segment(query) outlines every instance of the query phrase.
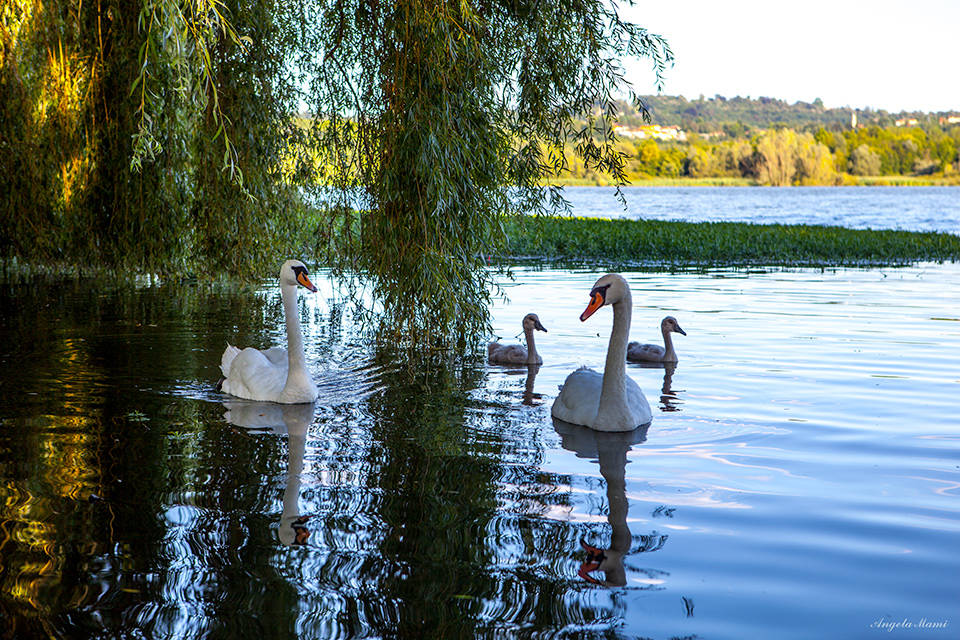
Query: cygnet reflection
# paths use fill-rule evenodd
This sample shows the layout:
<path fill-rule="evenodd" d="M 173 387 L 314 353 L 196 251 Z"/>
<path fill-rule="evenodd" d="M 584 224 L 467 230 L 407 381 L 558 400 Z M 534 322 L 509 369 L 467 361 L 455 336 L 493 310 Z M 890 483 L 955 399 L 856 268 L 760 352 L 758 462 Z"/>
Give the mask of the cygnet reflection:
<path fill-rule="evenodd" d="M 304 460 L 306 433 L 314 418 L 315 405 L 311 403 L 292 404 L 286 405 L 281 404 L 238 401 L 229 401 L 223 403 L 227 410 L 224 415 L 224 419 L 231 424 L 248 429 L 267 430 L 279 435 L 287 434 L 288 438 L 288 457 L 287 478 L 283 498 L 283 506 L 279 531 L 279 537 L 282 543 L 288 545 L 302 545 L 306 543 L 311 531 L 305 526 L 310 516 L 300 516 L 299 511 L 299 493 Z"/>
<path fill-rule="evenodd" d="M 663 369 L 663 378 L 660 396 L 660 409 L 664 412 L 673 412 L 681 410 L 680 406 L 683 402 L 679 395 L 682 391 L 677 391 L 672 388 L 673 382 L 673 376 L 678 366 L 676 362 L 650 363 L 635 363 L 636 368 L 647 369 Z"/>
<path fill-rule="evenodd" d="M 665 412 L 681 411 L 678 405 L 682 403 L 678 395 L 679 392 L 672 389 L 672 381 L 673 375 L 677 367 L 677 363 L 663 363 L 664 372 L 663 383 L 660 396 L 661 410 Z"/>
<path fill-rule="evenodd" d="M 605 549 L 594 547 L 581 540 L 581 544 L 587 553 L 587 557 L 580 567 L 578 575 L 591 583 L 604 586 L 617 587 L 626 585 L 626 572 L 624 566 L 624 558 L 630 550 L 632 536 L 627 523 L 629 505 L 626 496 L 625 470 L 628 452 L 631 446 L 645 441 L 649 424 L 628 432 L 601 432 L 585 427 L 564 422 L 554 418 L 554 428 L 561 435 L 563 448 L 573 452 L 580 458 L 596 459 L 599 463 L 601 474 L 607 484 L 608 520 L 612 530 L 610 546 Z M 595 571 L 604 571 L 605 579 L 601 581 L 589 574 Z"/>
<path fill-rule="evenodd" d="M 529 365 L 527 368 L 528 374 L 525 383 L 525 388 L 522 403 L 529 406 L 536 406 L 542 404 L 542 394 L 534 393 L 534 385 L 536 377 L 540 369 L 540 365 Z"/>

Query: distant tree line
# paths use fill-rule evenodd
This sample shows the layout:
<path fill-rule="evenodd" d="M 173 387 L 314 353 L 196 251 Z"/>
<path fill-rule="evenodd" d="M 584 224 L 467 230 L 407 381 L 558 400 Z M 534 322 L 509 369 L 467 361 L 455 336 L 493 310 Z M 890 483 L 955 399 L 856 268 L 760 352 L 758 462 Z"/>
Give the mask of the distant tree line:
<path fill-rule="evenodd" d="M 886 127 L 872 126 L 842 131 L 832 131 L 822 127 L 812 132 L 783 128 L 775 128 L 759 131 L 749 136 L 708 138 L 702 135 L 688 134 L 687 141 L 668 141 L 622 137 L 618 144 L 626 159 L 626 173 L 633 182 L 647 178 L 744 178 L 763 185 L 838 185 L 873 176 L 927 176 L 960 181 L 958 154 L 960 147 L 960 124 L 945 129 L 937 125 L 919 127 Z M 571 177 L 590 180 L 599 177 L 574 162 L 571 167 Z"/>
<path fill-rule="evenodd" d="M 922 126 L 938 124 L 940 117 L 957 114 L 959 112 L 902 112 L 892 113 L 881 109 L 845 107 L 827 108 L 819 98 L 811 102 L 798 101 L 792 104 L 779 99 L 764 97 L 755 98 L 741 97 L 726 98 L 721 96 L 688 100 L 682 96 L 649 95 L 641 97 L 656 122 L 663 125 L 676 125 L 689 132 L 706 133 L 722 132 L 731 138 L 774 127 L 783 127 L 812 132 L 820 128 L 836 131 L 851 128 L 851 116 L 855 114 L 859 125 L 893 126 L 898 119 L 915 118 Z M 621 125 L 636 125 L 642 123 L 642 114 L 626 103 L 622 103 Z"/>

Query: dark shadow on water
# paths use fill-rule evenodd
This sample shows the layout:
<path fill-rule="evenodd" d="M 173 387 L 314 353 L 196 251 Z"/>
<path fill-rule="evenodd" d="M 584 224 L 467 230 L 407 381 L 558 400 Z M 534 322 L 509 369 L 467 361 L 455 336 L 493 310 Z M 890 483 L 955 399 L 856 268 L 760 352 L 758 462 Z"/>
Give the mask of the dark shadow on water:
<path fill-rule="evenodd" d="M 538 368 L 527 369 L 524 384 L 511 383 L 517 403 L 489 402 L 489 372 L 484 362 L 437 356 L 421 368 L 401 360 L 391 345 L 373 345 L 327 303 L 301 308 L 321 396 L 316 406 L 255 403 L 229 399 L 213 390 L 225 342 L 264 347 L 282 342 L 282 312 L 274 285 L 238 290 L 187 284 L 57 282 L 40 279 L 30 284 L 0 284 L 0 483 L 8 490 L 0 511 L 0 638 L 61 637 L 418 637 L 428 638 L 545 636 L 614 637 L 626 614 L 624 602 L 577 577 L 583 525 L 552 516 L 574 508 L 577 497 L 555 488 L 569 486 L 569 474 L 543 468 L 552 428 L 535 386 Z"/>
<path fill-rule="evenodd" d="M 536 406 L 542 404 L 542 394 L 534 393 L 534 385 L 536 377 L 540 369 L 540 365 L 528 365 L 522 404 L 530 406 Z"/>

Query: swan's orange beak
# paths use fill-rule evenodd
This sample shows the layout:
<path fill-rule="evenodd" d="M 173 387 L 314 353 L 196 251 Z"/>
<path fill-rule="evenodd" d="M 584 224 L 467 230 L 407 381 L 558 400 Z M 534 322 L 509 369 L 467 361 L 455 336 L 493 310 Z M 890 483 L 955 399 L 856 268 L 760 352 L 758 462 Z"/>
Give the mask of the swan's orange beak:
<path fill-rule="evenodd" d="M 317 288 L 313 285 L 306 273 L 303 271 L 298 271 L 296 278 L 299 284 L 303 286 L 312 292 L 316 292 Z"/>
<path fill-rule="evenodd" d="M 584 321 L 588 318 L 598 309 L 604 305 L 604 298 L 602 293 L 598 291 L 591 292 L 591 300 L 587 307 L 581 315 L 579 320 Z"/>

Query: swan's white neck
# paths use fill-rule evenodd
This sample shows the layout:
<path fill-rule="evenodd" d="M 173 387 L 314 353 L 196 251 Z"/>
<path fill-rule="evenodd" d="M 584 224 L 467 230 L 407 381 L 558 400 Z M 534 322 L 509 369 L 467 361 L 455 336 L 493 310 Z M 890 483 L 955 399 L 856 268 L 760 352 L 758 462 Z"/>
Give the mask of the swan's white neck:
<path fill-rule="evenodd" d="M 527 358 L 527 364 L 538 364 L 538 354 L 536 350 L 534 335 L 534 327 L 525 327 L 524 331 L 528 355 Z"/>
<path fill-rule="evenodd" d="M 665 349 L 663 360 L 666 361 L 676 361 L 677 359 L 672 340 L 671 332 L 667 327 L 662 327 L 662 333 L 664 341 Z"/>
<path fill-rule="evenodd" d="M 619 301 L 613 303 L 613 326 L 608 346 L 598 410 L 597 424 L 616 424 L 623 420 L 630 421 L 630 414 L 626 401 L 626 354 L 632 314 L 632 297 L 628 289 Z"/>
<path fill-rule="evenodd" d="M 296 285 L 281 284 L 281 289 L 284 311 L 286 328 L 288 363 L 288 378 L 285 386 L 289 388 L 296 372 L 305 374 L 306 370 L 303 341 L 298 314 L 297 301 L 297 289 Z"/>

